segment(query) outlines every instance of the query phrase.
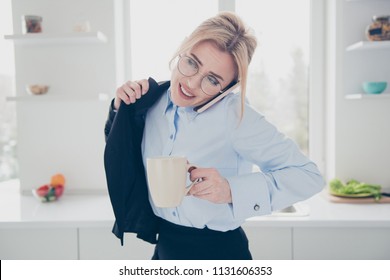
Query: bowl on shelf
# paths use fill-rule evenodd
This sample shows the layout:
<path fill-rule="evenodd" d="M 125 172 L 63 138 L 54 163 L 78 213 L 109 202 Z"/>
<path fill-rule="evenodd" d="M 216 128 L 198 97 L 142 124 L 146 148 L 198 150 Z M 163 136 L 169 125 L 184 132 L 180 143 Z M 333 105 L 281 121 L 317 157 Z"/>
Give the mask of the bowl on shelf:
<path fill-rule="evenodd" d="M 28 85 L 26 86 L 26 90 L 29 94 L 34 95 L 41 95 L 47 93 L 49 89 L 49 87 L 48 85 L 38 84 L 31 84 L 33 85 Z"/>
<path fill-rule="evenodd" d="M 363 82 L 363 89 L 365 93 L 372 94 L 379 94 L 383 92 L 386 88 L 387 86 L 387 82 L 383 81 L 379 81 L 377 82 Z"/>

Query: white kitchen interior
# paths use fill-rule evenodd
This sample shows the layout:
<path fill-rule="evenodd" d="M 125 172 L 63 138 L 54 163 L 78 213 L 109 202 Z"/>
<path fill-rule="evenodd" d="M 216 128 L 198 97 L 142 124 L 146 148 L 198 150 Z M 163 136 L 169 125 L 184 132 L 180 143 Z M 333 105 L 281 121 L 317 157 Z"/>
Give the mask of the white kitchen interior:
<path fill-rule="evenodd" d="M 150 259 L 155 247 L 137 238 L 134 234 L 126 234 L 124 247 L 111 232 L 114 218 L 107 191 L 103 162 L 104 142 L 103 129 L 109 106 L 115 90 L 127 73 L 123 62 L 126 43 L 123 38 L 125 9 L 129 3 L 125 0 L 70 0 L 66 1 L 36 0 L 12 0 L 13 34 L 5 34 L 5 40 L 14 45 L 15 57 L 15 96 L 9 97 L 7 102 L 15 102 L 17 115 L 18 157 L 20 170 L 19 179 L 0 185 L 0 259 Z M 322 31 L 316 34 L 316 43 L 322 46 L 317 54 L 317 72 L 311 75 L 311 82 L 320 85 L 321 90 L 316 96 L 321 99 L 322 106 L 312 109 L 321 115 L 321 130 L 310 137 L 321 137 L 318 148 L 324 151 L 319 158 L 315 158 L 328 181 L 336 177 L 345 180 L 352 178 L 381 185 L 385 192 L 390 192 L 390 89 L 379 95 L 368 96 L 362 93 L 361 84 L 367 80 L 382 80 L 390 83 L 390 42 L 368 42 L 364 32 L 373 15 L 390 15 L 390 0 L 312 0 L 312 8 L 317 13 L 311 24 Z M 249 219 L 244 226 L 249 239 L 251 251 L 255 259 L 313 259 L 317 260 L 342 259 L 390 259 L 390 203 L 332 203 L 326 188 L 322 193 L 295 205 L 295 213 L 279 212 L 268 216 Z M 67 176 L 66 193 L 58 202 L 40 203 L 30 192 L 59 170 Z M 40 34 L 22 34 L 22 17 L 25 13 L 43 16 L 44 33 Z M 36 97 L 25 94 L 25 85 L 37 82 L 50 85 L 50 95 Z M 88 32 L 72 34 L 71 26 L 87 21 L 90 26 Z M 219 0 L 220 5 L 228 8 L 232 1 Z"/>

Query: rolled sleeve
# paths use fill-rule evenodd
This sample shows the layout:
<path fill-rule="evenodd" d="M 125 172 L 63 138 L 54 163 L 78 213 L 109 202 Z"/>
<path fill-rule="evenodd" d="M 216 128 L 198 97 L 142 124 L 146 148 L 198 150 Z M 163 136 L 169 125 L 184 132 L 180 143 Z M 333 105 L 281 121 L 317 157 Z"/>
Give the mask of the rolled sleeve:
<path fill-rule="evenodd" d="M 267 181 L 262 173 L 253 173 L 251 174 L 242 175 L 228 178 L 227 179 L 230 185 L 232 196 L 233 214 L 235 219 L 244 219 L 255 216 L 267 215 L 271 213 L 271 207 L 269 190 L 267 186 Z"/>

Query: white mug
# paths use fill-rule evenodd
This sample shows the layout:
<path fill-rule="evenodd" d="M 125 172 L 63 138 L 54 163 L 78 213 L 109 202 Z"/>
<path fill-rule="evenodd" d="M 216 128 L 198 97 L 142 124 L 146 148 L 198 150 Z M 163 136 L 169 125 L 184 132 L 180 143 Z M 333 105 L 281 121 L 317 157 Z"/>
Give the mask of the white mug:
<path fill-rule="evenodd" d="M 200 180 L 193 181 L 189 186 L 186 186 L 189 173 L 196 166 L 188 164 L 186 157 L 173 156 L 159 157 L 147 158 L 147 177 L 149 190 L 154 204 L 158 207 L 175 207 L 181 204 L 182 200 L 194 184 Z"/>

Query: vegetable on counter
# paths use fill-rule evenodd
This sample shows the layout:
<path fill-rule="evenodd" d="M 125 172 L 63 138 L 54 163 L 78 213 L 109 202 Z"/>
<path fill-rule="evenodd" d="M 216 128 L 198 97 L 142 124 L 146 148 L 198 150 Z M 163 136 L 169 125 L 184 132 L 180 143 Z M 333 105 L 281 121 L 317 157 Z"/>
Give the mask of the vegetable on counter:
<path fill-rule="evenodd" d="M 361 182 L 360 182 L 356 180 L 350 180 L 345 184 L 340 180 L 336 178 L 332 180 L 331 180 L 329 184 L 331 193 L 335 195 L 343 195 L 352 196 L 356 195 L 357 197 L 363 195 L 372 196 L 376 199 L 374 200 L 379 200 L 381 197 L 381 186 L 379 185 L 374 185 Z"/>
<path fill-rule="evenodd" d="M 33 195 L 38 198 L 41 202 L 49 202 L 58 200 L 62 195 L 64 191 L 65 183 L 65 177 L 63 174 L 59 173 L 57 174 L 56 174 L 51 177 L 50 184 L 46 184 L 39 187 L 40 188 L 34 189 L 32 191 Z"/>

